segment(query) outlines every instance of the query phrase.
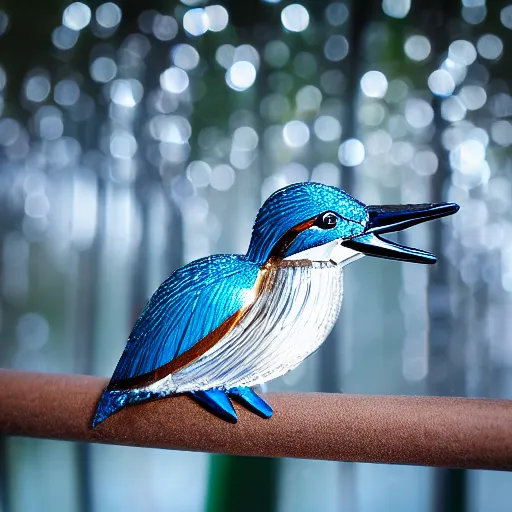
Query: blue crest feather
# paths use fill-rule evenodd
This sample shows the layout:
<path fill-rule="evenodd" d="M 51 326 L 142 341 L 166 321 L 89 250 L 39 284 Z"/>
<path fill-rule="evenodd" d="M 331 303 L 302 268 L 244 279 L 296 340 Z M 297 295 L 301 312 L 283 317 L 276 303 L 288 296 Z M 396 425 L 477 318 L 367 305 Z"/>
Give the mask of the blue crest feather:
<path fill-rule="evenodd" d="M 273 248 L 283 235 L 306 220 L 311 219 L 327 211 L 333 211 L 349 221 L 345 222 L 337 234 L 340 237 L 348 237 L 363 231 L 364 225 L 368 218 L 365 206 L 347 193 L 338 188 L 317 183 L 308 182 L 295 184 L 279 190 L 269 197 L 258 213 L 254 226 L 250 246 L 247 254 L 247 258 L 262 265 L 268 258 Z M 315 245 L 320 245 L 326 242 L 320 237 Z M 298 241 L 299 245 L 304 240 L 302 236 Z"/>

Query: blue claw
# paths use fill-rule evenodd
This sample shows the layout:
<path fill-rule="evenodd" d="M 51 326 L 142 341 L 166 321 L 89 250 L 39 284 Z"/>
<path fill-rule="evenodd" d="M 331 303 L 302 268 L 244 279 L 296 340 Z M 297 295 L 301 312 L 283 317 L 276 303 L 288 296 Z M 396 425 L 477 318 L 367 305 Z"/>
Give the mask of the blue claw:
<path fill-rule="evenodd" d="M 204 407 L 212 412 L 222 419 L 232 423 L 236 423 L 238 419 L 230 400 L 224 390 L 220 389 L 212 389 L 204 391 L 196 391 L 190 392 L 190 396 L 197 401 Z"/>
<path fill-rule="evenodd" d="M 227 391 L 228 395 L 232 397 L 253 412 L 258 415 L 266 419 L 270 418 L 273 413 L 271 406 L 267 403 L 250 388 L 248 387 L 235 387 L 237 388 L 232 388 Z"/>

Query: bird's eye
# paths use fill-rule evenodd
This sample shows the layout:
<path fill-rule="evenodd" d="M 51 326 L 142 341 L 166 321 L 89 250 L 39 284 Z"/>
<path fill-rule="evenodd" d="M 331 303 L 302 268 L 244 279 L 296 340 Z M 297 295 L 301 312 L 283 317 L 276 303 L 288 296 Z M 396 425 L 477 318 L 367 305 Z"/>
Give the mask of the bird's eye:
<path fill-rule="evenodd" d="M 334 228 L 337 224 L 337 217 L 334 213 L 330 212 L 327 212 L 319 217 L 317 223 L 318 226 L 323 229 L 330 229 Z"/>

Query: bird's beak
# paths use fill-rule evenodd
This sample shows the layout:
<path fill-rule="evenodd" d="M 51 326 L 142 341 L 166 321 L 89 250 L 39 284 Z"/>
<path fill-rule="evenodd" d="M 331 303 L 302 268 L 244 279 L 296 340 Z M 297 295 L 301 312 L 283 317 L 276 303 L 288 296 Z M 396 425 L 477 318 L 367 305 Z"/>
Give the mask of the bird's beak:
<path fill-rule="evenodd" d="M 348 240 L 343 240 L 342 245 L 367 255 L 390 259 L 419 263 L 432 264 L 436 262 L 436 257 L 428 252 L 400 245 L 381 238 L 381 234 L 398 231 L 430 220 L 454 214 L 460 209 L 456 203 L 439 203 L 433 204 L 374 206 L 366 206 L 369 216 L 365 231 L 362 234 Z"/>

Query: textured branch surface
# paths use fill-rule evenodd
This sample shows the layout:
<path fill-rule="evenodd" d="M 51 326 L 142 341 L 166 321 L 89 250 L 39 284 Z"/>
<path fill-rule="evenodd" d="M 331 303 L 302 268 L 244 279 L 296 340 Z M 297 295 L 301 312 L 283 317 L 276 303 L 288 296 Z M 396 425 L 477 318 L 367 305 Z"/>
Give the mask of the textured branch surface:
<path fill-rule="evenodd" d="M 98 398 L 107 381 L 98 377 L 31 373 L 0 370 L 0 433 L 6 434 L 80 441 L 259 456 L 313 458 L 318 459 L 426 465 L 467 468 L 512 469 L 512 401 L 440 397 L 366 396 L 326 394 L 267 393 L 264 398 L 274 407 L 274 418 L 265 421 L 236 405 L 239 422 L 234 425 L 218 419 L 185 397 L 176 397 L 126 408 L 115 414 L 92 431 L 89 427 Z"/>

